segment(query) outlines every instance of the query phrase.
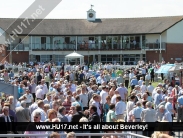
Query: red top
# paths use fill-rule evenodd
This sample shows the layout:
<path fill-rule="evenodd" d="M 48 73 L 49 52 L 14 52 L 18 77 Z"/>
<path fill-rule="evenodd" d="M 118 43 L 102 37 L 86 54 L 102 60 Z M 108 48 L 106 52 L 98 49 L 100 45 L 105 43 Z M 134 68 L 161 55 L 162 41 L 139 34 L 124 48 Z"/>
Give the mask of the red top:
<path fill-rule="evenodd" d="M 65 101 L 62 103 L 62 107 L 63 105 L 66 109 L 66 115 L 69 111 L 71 106 L 71 102 Z"/>

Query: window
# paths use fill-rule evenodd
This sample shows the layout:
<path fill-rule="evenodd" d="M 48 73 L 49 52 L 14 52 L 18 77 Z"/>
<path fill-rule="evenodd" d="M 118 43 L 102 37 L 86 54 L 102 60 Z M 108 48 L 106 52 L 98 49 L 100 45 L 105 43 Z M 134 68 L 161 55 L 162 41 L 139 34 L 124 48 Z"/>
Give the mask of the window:
<path fill-rule="evenodd" d="M 61 55 L 55 55 L 55 62 L 59 62 L 64 63 L 65 61 L 65 56 Z"/>
<path fill-rule="evenodd" d="M 41 55 L 40 59 L 41 57 L 41 62 L 48 62 L 52 60 L 52 55 Z"/>

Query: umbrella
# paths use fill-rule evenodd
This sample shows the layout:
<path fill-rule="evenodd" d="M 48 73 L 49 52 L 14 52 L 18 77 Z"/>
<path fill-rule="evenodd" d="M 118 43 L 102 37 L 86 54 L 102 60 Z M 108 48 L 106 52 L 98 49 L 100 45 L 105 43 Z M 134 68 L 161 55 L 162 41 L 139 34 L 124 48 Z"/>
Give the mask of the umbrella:
<path fill-rule="evenodd" d="M 170 68 L 176 65 L 172 64 L 164 64 L 166 65 L 162 65 L 155 73 L 163 73 L 167 74 L 168 73 Z"/>
<path fill-rule="evenodd" d="M 179 72 L 181 68 L 182 70 L 183 66 L 179 65 L 178 65 L 171 67 L 169 70 L 169 72 Z"/>

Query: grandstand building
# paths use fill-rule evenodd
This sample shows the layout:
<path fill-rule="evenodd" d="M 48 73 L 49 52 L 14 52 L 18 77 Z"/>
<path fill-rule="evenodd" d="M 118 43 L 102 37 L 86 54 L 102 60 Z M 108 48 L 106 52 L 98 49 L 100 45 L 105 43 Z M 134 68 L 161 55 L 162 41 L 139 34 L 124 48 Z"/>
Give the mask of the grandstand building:
<path fill-rule="evenodd" d="M 126 18 L 110 18 L 102 19 L 96 18 L 96 12 L 91 8 L 87 13 L 87 19 L 44 19 L 34 30 L 31 26 L 33 26 L 41 20 L 37 19 L 33 20 L 29 18 L 30 26 L 23 29 L 17 27 L 17 25 L 22 25 L 22 19 L 0 18 L 0 34 L 3 34 L 0 40 L 0 44 L 5 44 L 9 39 L 9 42 L 3 51 L 1 46 L 0 57 L 0 61 L 5 60 L 11 62 L 21 62 L 38 61 L 42 62 L 51 60 L 56 62 L 59 61 L 64 62 L 65 55 L 75 51 L 80 54 L 84 55 L 85 62 L 89 63 L 96 61 L 105 63 L 114 62 L 134 65 L 140 59 L 151 62 L 164 60 L 172 63 L 176 61 L 181 62 L 183 61 L 183 16 L 162 17 Z M 17 37 L 15 34 L 15 27 L 17 32 L 19 31 Z M 16 19 L 16 23 L 12 24 L 15 21 Z"/>

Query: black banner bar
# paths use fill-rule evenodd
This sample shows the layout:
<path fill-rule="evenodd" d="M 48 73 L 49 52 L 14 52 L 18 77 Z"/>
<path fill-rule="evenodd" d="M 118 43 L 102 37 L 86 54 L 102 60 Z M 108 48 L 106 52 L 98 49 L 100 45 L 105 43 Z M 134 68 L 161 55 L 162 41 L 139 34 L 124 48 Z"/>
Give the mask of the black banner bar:
<path fill-rule="evenodd" d="M 92 132 L 99 131 L 179 131 L 183 130 L 183 123 L 177 123 L 175 122 L 171 123 L 167 122 L 145 123 L 139 123 L 135 122 L 135 123 L 130 122 L 118 123 L 114 122 L 110 123 L 86 123 L 67 123 L 59 122 L 61 123 L 55 122 L 53 123 L 47 122 L 33 123 L 35 122 L 27 123 L 13 122 L 11 123 L 0 123 L 0 131 L 88 131 Z"/>

